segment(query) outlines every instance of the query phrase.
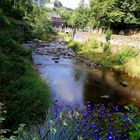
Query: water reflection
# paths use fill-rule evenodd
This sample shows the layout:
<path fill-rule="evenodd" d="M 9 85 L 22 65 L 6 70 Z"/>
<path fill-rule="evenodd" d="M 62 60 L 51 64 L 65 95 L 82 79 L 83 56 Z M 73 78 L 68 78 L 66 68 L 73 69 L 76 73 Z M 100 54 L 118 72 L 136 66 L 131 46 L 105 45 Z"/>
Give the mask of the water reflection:
<path fill-rule="evenodd" d="M 82 105 L 87 103 L 87 101 L 94 103 L 102 102 L 106 104 L 110 103 L 111 101 L 113 104 L 120 105 L 126 105 L 132 102 L 132 98 L 136 98 L 135 105 L 137 105 L 140 109 L 140 81 L 132 79 L 126 75 L 115 72 L 102 69 L 103 70 L 95 69 L 90 69 L 90 70 L 85 68 L 84 64 L 80 64 L 75 62 L 74 60 L 59 58 L 56 63 L 53 57 L 49 57 L 41 55 L 33 55 L 33 60 L 37 67 L 43 79 L 45 79 L 48 83 L 52 92 L 52 99 L 57 100 L 62 103 L 69 104 L 78 104 Z M 120 86 L 120 81 L 128 81 L 129 86 L 124 88 L 121 84 Z"/>
<path fill-rule="evenodd" d="M 120 73 L 115 72 L 106 70 L 102 70 L 92 69 L 87 72 L 87 77 L 84 86 L 84 102 L 90 101 L 91 103 L 95 103 L 102 102 L 106 104 L 110 103 L 111 101 L 113 104 L 120 105 L 127 105 L 130 103 L 132 103 L 132 99 L 136 98 L 135 105 L 139 107 L 140 109 L 140 87 L 134 86 L 134 82 L 136 84 L 135 80 L 131 79 L 128 80 L 128 78 L 125 74 L 120 75 Z M 127 77 L 127 81 L 130 81 L 128 87 L 123 87 L 121 84 L 120 86 L 120 81 L 122 81 L 126 80 L 126 76 Z M 124 75 L 124 78 L 121 76 Z M 120 77 L 122 78 L 119 78 Z"/>
<path fill-rule="evenodd" d="M 40 64 L 42 65 L 39 65 L 38 69 L 41 74 L 42 78 L 47 78 L 48 83 L 50 87 L 52 93 L 52 97 L 53 99 L 65 104 L 78 104 L 83 105 L 83 92 L 84 76 L 85 78 L 83 70 L 78 66 L 74 65 L 74 63 L 73 61 L 69 59 L 65 59 L 61 58 L 59 59 L 59 63 L 54 63 L 51 58 L 50 60 L 47 56 L 43 56 L 43 59 L 41 55 L 34 55 L 33 58 L 34 62 L 36 65 Z"/>

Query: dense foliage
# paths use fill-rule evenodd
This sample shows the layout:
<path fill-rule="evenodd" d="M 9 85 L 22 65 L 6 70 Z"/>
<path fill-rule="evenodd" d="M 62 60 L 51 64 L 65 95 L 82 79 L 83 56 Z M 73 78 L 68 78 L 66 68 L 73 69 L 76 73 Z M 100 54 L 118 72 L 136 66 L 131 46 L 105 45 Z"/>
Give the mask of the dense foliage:
<path fill-rule="evenodd" d="M 35 37 L 41 39 L 45 36 L 46 36 L 46 40 L 50 38 L 54 33 L 54 32 L 52 28 L 52 24 L 50 20 L 48 20 L 48 16 L 49 10 L 46 9 L 38 6 L 39 5 L 34 5 L 32 11 L 25 17 L 24 18 L 30 26 L 32 30 L 32 34 L 34 38 Z"/>
<path fill-rule="evenodd" d="M 126 0 L 107 0 L 103 1 L 97 0 L 90 0 L 90 6 L 91 18 L 93 21 L 93 25 L 96 27 L 101 27 L 105 28 L 110 26 L 112 28 L 116 28 L 133 27 L 140 26 L 140 4 L 139 0 L 132 0 L 134 1 Z"/>
<path fill-rule="evenodd" d="M 4 115 L 6 120 L 3 125 L 7 128 L 14 128 L 18 126 L 18 124 L 23 123 L 28 124 L 28 125 L 40 120 L 45 117 L 45 112 L 49 102 L 48 90 L 46 84 L 42 81 L 40 79 L 38 75 L 34 70 L 30 62 L 31 54 L 30 50 L 26 50 L 20 47 L 17 43 L 12 40 L 8 40 L 5 44 L 1 44 L 0 57 L 0 81 L 1 85 L 0 92 L 0 101 L 4 104 L 8 114 Z M 38 113 L 38 107 L 40 111 Z"/>
<path fill-rule="evenodd" d="M 5 109 L 7 112 L 5 115 L 5 119 L 6 119 L 4 123 L 2 123 L 2 127 L 11 129 L 15 129 L 20 123 L 24 123 L 28 125 L 35 123 L 36 121 L 40 121 L 45 118 L 45 113 L 47 108 L 49 104 L 49 93 L 48 89 L 46 85 L 40 78 L 31 63 L 31 50 L 27 50 L 23 48 L 18 44 L 22 42 L 32 38 L 33 36 L 38 38 L 38 34 L 36 34 L 31 30 L 39 26 L 32 27 L 31 22 L 33 17 L 29 17 L 34 9 L 34 5 L 33 5 L 31 0 L 18 0 L 20 1 L 12 0 L 2 0 L 0 3 L 0 104 L 1 102 L 5 105 Z M 40 24 L 49 25 L 45 28 L 50 29 L 51 24 L 46 24 L 50 21 L 46 20 L 46 22 L 40 20 Z M 48 33 L 50 31 L 46 32 L 41 31 L 40 34 Z M 34 23 L 34 25 L 36 24 L 38 23 Z"/>
<path fill-rule="evenodd" d="M 114 30 L 112 31 L 117 31 L 131 29 L 139 28 L 140 26 L 140 4 L 139 0 L 103 0 L 105 1 L 99 0 L 90 0 L 89 5 L 89 6 L 86 5 L 84 0 L 81 0 L 81 1 L 79 4 L 78 8 L 74 9 L 74 10 L 69 19 L 71 20 L 71 24 L 76 27 L 82 29 L 87 27 L 94 28 L 99 28 L 105 29 L 110 28 Z"/>
<path fill-rule="evenodd" d="M 71 18 L 72 22 L 71 20 L 73 26 L 75 26 L 75 27 L 83 29 L 85 27 L 86 27 L 87 24 L 89 20 L 89 11 L 88 13 L 89 10 L 87 6 L 85 4 L 84 0 L 81 0 L 79 4 L 79 7 L 75 9 Z"/>

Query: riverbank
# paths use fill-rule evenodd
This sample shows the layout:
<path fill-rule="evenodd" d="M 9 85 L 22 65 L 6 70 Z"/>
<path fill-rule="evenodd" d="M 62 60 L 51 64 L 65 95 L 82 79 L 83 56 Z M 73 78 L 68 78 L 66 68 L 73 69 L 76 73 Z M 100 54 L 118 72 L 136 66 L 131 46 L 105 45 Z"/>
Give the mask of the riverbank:
<path fill-rule="evenodd" d="M 135 47 L 123 45 L 124 46 L 115 46 L 108 43 L 104 43 L 99 41 L 97 41 L 95 37 L 91 37 L 84 43 L 74 42 L 72 41 L 67 44 L 69 46 L 67 47 L 73 48 L 73 49 L 79 57 L 83 57 L 91 62 L 104 67 L 118 71 L 124 72 L 128 74 L 128 75 L 139 79 L 140 77 L 140 66 L 139 68 L 140 61 L 139 57 L 140 59 L 139 49 Z"/>
<path fill-rule="evenodd" d="M 5 120 L 3 124 L 2 122 L 2 128 L 12 129 L 14 130 L 18 128 L 19 124 L 23 123 L 27 125 L 28 126 L 41 121 L 46 118 L 46 111 L 49 106 L 49 90 L 46 83 L 42 81 L 39 75 L 36 71 L 32 63 L 31 58 L 31 50 L 22 48 L 17 42 L 11 39 L 0 43 L 0 67 L 1 65 L 0 71 L 1 69 L 0 76 L 0 102 L 4 104 L 4 108 L 7 112 L 5 115 Z"/>

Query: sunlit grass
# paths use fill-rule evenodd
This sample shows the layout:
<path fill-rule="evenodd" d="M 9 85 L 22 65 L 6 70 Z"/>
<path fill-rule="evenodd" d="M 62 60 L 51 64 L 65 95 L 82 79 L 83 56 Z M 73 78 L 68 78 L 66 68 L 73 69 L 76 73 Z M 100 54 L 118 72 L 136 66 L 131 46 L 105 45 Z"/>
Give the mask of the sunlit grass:
<path fill-rule="evenodd" d="M 89 40 L 82 45 L 78 45 L 78 42 L 71 41 L 68 45 L 68 46 L 72 48 L 76 48 L 75 51 L 76 52 L 78 56 L 83 56 L 87 59 L 97 64 L 102 65 L 105 67 L 117 70 L 122 71 L 129 74 L 130 76 L 140 78 L 140 57 L 138 49 L 134 47 L 130 46 L 118 46 L 118 48 L 115 46 L 116 51 L 112 52 L 111 50 L 115 49 L 114 48 L 114 46 L 112 46 L 108 44 L 102 43 L 94 39 L 96 38 L 92 37 Z M 108 49 L 110 50 L 105 50 Z"/>
<path fill-rule="evenodd" d="M 129 61 L 125 64 L 124 63 L 124 68 L 125 72 L 134 77 L 136 77 L 140 78 L 140 55 L 137 56 L 131 60 Z"/>
<path fill-rule="evenodd" d="M 59 32 L 61 31 L 57 32 L 57 35 L 60 36 L 64 37 L 64 41 L 67 42 L 69 42 L 71 39 L 69 32 L 68 34 L 63 32 Z"/>

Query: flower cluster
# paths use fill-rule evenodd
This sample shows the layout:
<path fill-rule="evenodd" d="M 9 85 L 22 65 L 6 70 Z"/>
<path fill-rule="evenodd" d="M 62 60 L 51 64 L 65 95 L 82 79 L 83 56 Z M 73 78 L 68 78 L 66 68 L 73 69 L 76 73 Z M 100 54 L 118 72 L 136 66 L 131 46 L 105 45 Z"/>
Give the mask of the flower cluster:
<path fill-rule="evenodd" d="M 81 140 L 85 139 L 87 140 L 91 139 L 96 140 L 128 140 L 129 138 L 128 131 L 132 128 L 132 124 L 136 123 L 135 114 L 135 110 L 131 109 L 125 113 L 121 113 L 119 110 L 119 107 L 115 106 L 111 104 L 107 107 L 100 103 L 95 105 L 91 105 L 89 104 L 85 107 L 81 107 L 77 105 L 73 106 L 69 105 L 64 106 L 56 102 L 49 110 L 47 113 L 47 117 L 45 122 L 43 126 L 39 126 L 37 132 L 39 139 L 44 140 L 53 140 L 51 139 L 58 140 L 74 140 L 78 139 Z"/>

